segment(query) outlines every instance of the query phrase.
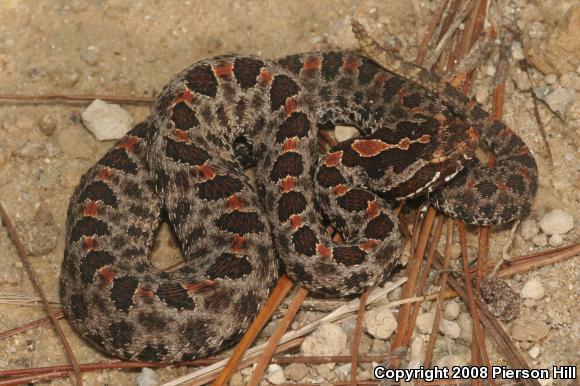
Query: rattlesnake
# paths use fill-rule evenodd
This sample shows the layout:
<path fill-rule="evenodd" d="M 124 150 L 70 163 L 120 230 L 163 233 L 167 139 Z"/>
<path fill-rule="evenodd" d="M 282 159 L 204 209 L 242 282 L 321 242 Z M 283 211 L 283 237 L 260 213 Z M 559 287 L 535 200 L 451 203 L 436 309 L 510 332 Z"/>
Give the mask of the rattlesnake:
<path fill-rule="evenodd" d="M 245 55 L 226 55 L 200 61 L 176 76 L 161 92 L 149 118 L 135 127 L 82 177 L 69 205 L 65 254 L 61 276 L 61 297 L 66 317 L 82 336 L 109 354 L 126 359 L 150 361 L 180 361 L 210 355 L 238 341 L 266 299 L 281 270 L 316 296 L 332 297 L 354 295 L 383 282 L 399 263 L 402 246 L 398 225 L 388 200 L 425 196 L 448 215 L 473 224 L 495 224 L 513 221 L 529 209 L 537 184 L 537 165 L 523 141 L 502 123 L 493 119 L 478 105 L 424 70 L 409 76 L 418 83 L 384 70 L 371 60 L 352 53 L 328 52 L 295 55 L 272 61 Z M 185 264 L 166 272 L 155 269 L 149 261 L 151 247 L 162 217 L 165 212 L 181 244 Z M 355 125 L 363 135 L 340 143 L 321 158 L 318 154 L 317 126 L 337 123 Z M 496 154 L 493 169 L 479 162 L 473 155 L 480 141 Z M 347 240 L 336 244 L 324 229 L 330 222 Z M 257 191 L 252 187 L 243 169 L 255 165 Z M 420 83 L 440 86 L 441 93 L 428 92 Z"/>

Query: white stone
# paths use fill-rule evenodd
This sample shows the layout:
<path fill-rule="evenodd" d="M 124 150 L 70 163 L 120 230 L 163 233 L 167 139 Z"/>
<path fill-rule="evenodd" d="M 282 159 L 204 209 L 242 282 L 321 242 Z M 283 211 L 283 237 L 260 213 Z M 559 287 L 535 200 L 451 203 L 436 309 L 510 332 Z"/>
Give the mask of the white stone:
<path fill-rule="evenodd" d="M 411 343 L 411 361 L 414 360 L 420 360 L 424 358 L 425 352 L 425 344 L 423 339 L 420 335 L 416 335 L 413 339 Z"/>
<path fill-rule="evenodd" d="M 267 371 L 266 379 L 271 383 L 276 385 L 281 384 L 286 382 L 284 372 L 281 366 L 277 364 L 271 364 L 268 368 L 268 373 Z"/>
<path fill-rule="evenodd" d="M 379 307 L 369 310 L 365 315 L 364 326 L 366 331 L 372 336 L 379 339 L 388 339 L 397 328 L 397 321 L 390 309 L 386 307 Z"/>
<path fill-rule="evenodd" d="M 159 384 L 159 379 L 157 373 L 152 369 L 144 367 L 138 375 L 136 381 L 138 386 L 155 386 Z"/>
<path fill-rule="evenodd" d="M 521 294 L 523 298 L 537 300 L 541 299 L 545 294 L 545 290 L 541 282 L 538 278 L 532 278 L 526 282 L 521 290 Z"/>
<path fill-rule="evenodd" d="M 433 311 L 428 313 L 424 313 L 419 315 L 417 318 L 416 324 L 417 328 L 421 333 L 426 334 L 430 334 L 433 326 L 434 319 L 434 315 Z"/>
<path fill-rule="evenodd" d="M 346 126 L 336 125 L 334 131 L 335 137 L 338 142 L 342 142 L 344 141 L 360 135 L 359 131 L 354 127 L 350 126 Z"/>
<path fill-rule="evenodd" d="M 536 221 L 532 219 L 527 219 L 522 222 L 520 228 L 520 233 L 522 237 L 526 240 L 530 240 L 531 239 L 539 233 L 539 229 L 538 225 Z"/>
<path fill-rule="evenodd" d="M 94 135 L 96 139 L 100 141 L 118 139 L 124 136 L 131 127 L 133 122 L 132 116 L 124 109 L 118 105 L 114 104 L 110 104 L 99 99 L 95 99 L 81 114 L 82 121 L 87 129 Z"/>
<path fill-rule="evenodd" d="M 333 324 L 325 324 L 321 326 L 310 335 L 306 337 L 301 346 L 303 354 L 307 356 L 331 356 L 340 355 L 343 350 L 347 347 L 347 335 L 341 328 Z"/>
<path fill-rule="evenodd" d="M 538 234 L 532 238 L 532 243 L 537 246 L 539 247 L 543 247 L 547 245 L 547 236 L 544 234 Z"/>
<path fill-rule="evenodd" d="M 564 241 L 562 235 L 558 234 L 553 234 L 555 235 L 550 236 L 549 240 L 549 244 L 554 247 L 558 247 L 562 245 Z"/>
<path fill-rule="evenodd" d="M 552 92 L 545 97 L 544 101 L 547 103 L 551 110 L 558 114 L 565 121 L 571 108 L 576 99 L 576 94 L 574 89 L 558 87 Z"/>
<path fill-rule="evenodd" d="M 544 233 L 549 235 L 558 234 L 564 234 L 570 231 L 574 226 L 574 220 L 572 216 L 568 213 L 561 209 L 555 209 L 548 213 L 543 216 L 540 222 L 540 227 Z"/>
<path fill-rule="evenodd" d="M 454 301 L 449 301 L 445 306 L 444 311 L 444 315 L 445 319 L 450 320 L 455 320 L 458 316 L 460 313 L 460 304 Z"/>
<path fill-rule="evenodd" d="M 439 325 L 439 331 L 443 334 L 444 334 L 448 337 L 454 339 L 458 338 L 460 335 L 460 329 L 459 324 L 453 321 L 442 319 L 440 324 Z"/>
<path fill-rule="evenodd" d="M 529 356 L 533 359 L 536 359 L 540 354 L 540 348 L 538 345 L 534 345 L 528 352 Z"/>
<path fill-rule="evenodd" d="M 472 323 L 471 318 L 469 314 L 464 312 L 459 315 L 457 319 L 457 322 L 460 328 L 460 334 L 459 338 L 464 341 L 470 343 L 472 340 Z"/>

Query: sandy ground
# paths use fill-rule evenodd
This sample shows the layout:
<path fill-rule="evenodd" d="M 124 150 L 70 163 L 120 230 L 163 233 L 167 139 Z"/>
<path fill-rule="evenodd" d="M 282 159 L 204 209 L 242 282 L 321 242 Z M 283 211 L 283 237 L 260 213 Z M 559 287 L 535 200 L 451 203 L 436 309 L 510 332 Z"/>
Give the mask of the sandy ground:
<path fill-rule="evenodd" d="M 329 48 L 354 48 L 355 43 L 346 26 L 349 18 L 361 1 L 226 1 L 134 1 L 79 0 L 35 1 L 5 0 L 0 2 L 0 93 L 48 94 L 101 94 L 125 96 L 154 96 L 172 75 L 199 59 L 227 52 L 250 53 L 272 58 L 292 53 Z M 83 106 L 60 104 L 21 104 L 0 102 L 0 200 L 14 220 L 28 228 L 46 222 L 32 241 L 46 246 L 31 261 L 47 294 L 56 300 L 58 296 L 58 278 L 63 251 L 65 218 L 69 197 L 83 172 L 101 156 L 113 143 L 96 141 L 79 122 Z M 578 164 L 573 132 L 542 105 L 541 113 L 546 122 L 556 168 L 550 171 L 531 110 L 529 94 L 520 92 L 508 81 L 504 118 L 525 139 L 537 156 L 541 174 L 541 187 L 531 216 L 536 219 L 551 209 L 562 208 L 578 219 Z M 577 281 L 580 276 L 577 258 L 510 279 L 510 283 L 518 292 L 529 277 L 540 277 L 546 288 L 547 296 L 524 307 L 523 314 L 546 321 L 550 334 L 540 342 L 541 355 L 534 360 L 525 353 L 533 344 L 519 343 L 532 367 L 544 367 L 556 364 L 579 364 L 580 331 Z M 66 363 L 66 357 L 51 328 L 43 327 L 0 341 L 0 369 L 45 366 Z M 369 16 L 390 33 L 400 35 L 397 41 L 401 54 L 412 58 L 417 46 L 417 30 L 410 2 L 365 2 Z M 14 249 L 5 231 L 0 229 L 0 292 L 34 296 L 32 286 L 24 274 Z M 0 330 L 6 330 L 45 316 L 42 307 L 0 304 Z M 133 384 L 136 372 L 105 371 L 85 375 L 88 384 Z M 92 362 L 104 358 L 81 341 L 70 329 L 66 321 L 62 321 L 80 363 Z M 489 61 L 478 76 L 475 88 L 488 101 L 490 79 L 484 71 L 494 63 Z M 509 230 L 492 234 L 492 257 L 496 259 L 509 238 Z M 538 249 L 517 235 L 512 252 L 514 256 Z M 125 106 L 136 122 L 148 115 L 148 107 Z M 424 21 L 429 19 L 438 2 L 421 2 Z M 187 369 L 159 370 L 160 380 L 168 380 Z M 578 240 L 577 227 L 563 239 L 567 245 Z M 58 380 L 53 384 L 70 384 L 69 380 Z M 534 72 L 534 79 L 540 81 L 543 76 Z M 527 1 L 517 1 L 522 7 Z"/>

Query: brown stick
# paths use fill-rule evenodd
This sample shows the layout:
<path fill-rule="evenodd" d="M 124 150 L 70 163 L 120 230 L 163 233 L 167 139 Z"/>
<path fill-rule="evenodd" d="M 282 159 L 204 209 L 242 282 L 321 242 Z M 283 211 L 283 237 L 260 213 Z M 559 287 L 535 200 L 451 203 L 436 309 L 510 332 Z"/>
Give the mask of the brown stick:
<path fill-rule="evenodd" d="M 78 364 L 72 349 L 59 323 L 52 305 L 48 301 L 47 297 L 28 258 L 27 253 L 13 225 L 2 204 L 0 202 L 0 217 L 16 249 L 23 266 L 36 291 L 42 300 L 43 304 L 52 324 L 60 338 L 63 344 L 68 357 L 74 370 L 75 380 L 76 384 L 82 386 L 82 378 Z"/>
<path fill-rule="evenodd" d="M 472 346 L 473 349 L 475 346 L 478 351 L 472 351 L 472 361 L 475 359 L 474 365 L 479 362 L 478 354 L 482 360 L 484 365 L 488 366 L 488 380 L 491 385 L 495 385 L 494 381 L 491 377 L 491 363 L 490 363 L 485 344 L 483 332 L 481 327 L 478 308 L 476 304 L 472 283 L 471 274 L 469 266 L 469 259 L 467 251 L 467 245 L 465 228 L 465 224 L 462 222 L 458 222 L 462 257 L 465 279 L 465 286 L 468 299 L 468 303 L 471 313 L 473 324 L 473 330 L 475 334 L 477 344 Z"/>
<path fill-rule="evenodd" d="M 271 295 L 254 320 L 248 331 L 236 347 L 228 362 L 213 384 L 215 386 L 222 386 L 226 384 L 237 369 L 240 362 L 245 352 L 254 341 L 262 329 L 293 286 L 292 282 L 287 276 L 283 275 L 280 278 L 276 287 Z"/>
<path fill-rule="evenodd" d="M 417 247 L 412 262 L 409 262 L 409 268 L 407 273 L 408 279 L 403 289 L 401 297 L 406 298 L 413 296 L 413 294 L 423 256 L 424 256 L 429 236 L 434 220 L 436 212 L 433 207 L 429 207 L 422 226 Z M 411 309 L 409 304 L 404 304 L 399 311 L 398 326 L 391 348 L 393 352 L 404 345 L 405 337 L 407 334 L 408 322 Z M 391 368 L 398 368 L 399 358 L 396 354 L 391 357 Z"/>
<path fill-rule="evenodd" d="M 430 337 L 427 345 L 424 363 L 424 367 L 428 368 L 432 359 L 433 352 L 438 334 L 439 325 L 441 318 L 441 310 L 447 287 L 448 274 L 447 268 L 448 268 L 451 256 L 451 250 L 453 230 L 453 222 L 447 218 L 446 240 L 444 252 L 444 257 L 443 268 L 440 280 L 440 290 L 438 296 L 437 301 L 440 306 L 436 308 L 434 320 Z"/>
<path fill-rule="evenodd" d="M 249 386 L 257 386 L 262 379 L 267 367 L 270 362 L 273 355 L 276 350 L 279 341 L 287 330 L 308 293 L 308 289 L 301 287 L 298 291 L 286 313 L 279 323 L 277 328 L 270 338 L 266 347 L 257 363 L 257 365 L 248 383 Z"/>
<path fill-rule="evenodd" d="M 351 352 L 351 385 L 356 386 L 357 384 L 357 368 L 358 366 L 360 345 L 362 333 L 362 326 L 366 309 L 366 305 L 369 293 L 369 289 L 365 290 L 360 299 L 360 303 L 354 332 L 353 341 Z"/>
<path fill-rule="evenodd" d="M 96 99 L 99 99 L 110 102 L 133 104 L 151 104 L 156 99 L 151 97 L 129 97 L 123 96 L 101 95 L 92 94 L 82 95 L 56 94 L 35 95 L 31 94 L 13 94 L 10 93 L 6 94 L 0 94 L 0 101 L 6 100 L 9 101 L 18 101 L 26 103 L 47 103 L 68 102 L 85 104 L 86 102 L 90 102 Z"/>

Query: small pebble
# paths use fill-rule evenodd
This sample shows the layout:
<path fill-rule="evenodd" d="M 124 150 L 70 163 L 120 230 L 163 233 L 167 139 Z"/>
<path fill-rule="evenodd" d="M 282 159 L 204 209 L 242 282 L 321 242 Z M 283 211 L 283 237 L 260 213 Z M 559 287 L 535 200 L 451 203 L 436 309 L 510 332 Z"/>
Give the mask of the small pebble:
<path fill-rule="evenodd" d="M 352 365 L 348 363 L 336 367 L 334 371 L 339 381 L 345 381 L 350 380 L 350 377 Z"/>
<path fill-rule="evenodd" d="M 552 85 L 556 83 L 558 79 L 556 75 L 554 74 L 549 74 L 544 77 L 545 84 Z"/>
<path fill-rule="evenodd" d="M 525 59 L 525 57 L 521 43 L 517 41 L 514 41 L 511 46 L 512 52 L 512 58 L 516 61 L 520 61 L 524 59 Z"/>
<path fill-rule="evenodd" d="M 546 246 L 547 244 L 547 236 L 544 234 L 541 234 L 537 235 L 532 238 L 532 242 L 535 246 L 542 247 Z"/>
<path fill-rule="evenodd" d="M 530 90 L 531 86 L 531 83 L 528 76 L 525 72 L 518 70 L 512 74 L 512 79 L 514 82 L 517 88 L 522 91 L 526 91 Z"/>
<path fill-rule="evenodd" d="M 124 136 L 131 127 L 133 120 L 132 116 L 124 109 L 118 105 L 105 102 L 99 99 L 95 99 L 81 114 L 82 120 L 85 126 L 95 137 L 99 141 L 118 139 Z"/>
<path fill-rule="evenodd" d="M 528 352 L 529 356 L 533 359 L 536 359 L 540 354 L 540 348 L 538 345 L 534 345 Z"/>
<path fill-rule="evenodd" d="M 453 321 L 442 319 L 440 324 L 439 325 L 439 332 L 440 332 L 450 338 L 455 339 L 459 337 L 460 335 L 460 329 L 459 324 Z"/>
<path fill-rule="evenodd" d="M 564 234 L 568 232 L 572 229 L 574 225 L 574 221 L 572 216 L 564 210 L 560 209 L 556 209 L 544 215 L 540 221 L 540 227 L 544 233 L 549 235 L 560 234 Z"/>
<path fill-rule="evenodd" d="M 554 247 L 558 247 L 562 245 L 564 241 L 562 235 L 558 234 L 553 234 L 555 235 L 550 236 L 549 240 L 549 244 Z"/>
<path fill-rule="evenodd" d="M 397 321 L 392 312 L 388 307 L 377 307 L 379 308 L 372 309 L 366 313 L 364 323 L 365 330 L 373 337 L 381 339 L 388 339 L 397 327 Z"/>
<path fill-rule="evenodd" d="M 98 61 L 98 51 L 96 47 L 94 46 L 90 46 L 85 49 L 85 50 L 81 52 L 81 58 L 88 64 L 92 66 L 96 64 Z"/>
<path fill-rule="evenodd" d="M 545 294 L 545 290 L 541 282 L 538 278 L 532 278 L 526 282 L 521 290 L 521 294 L 523 298 L 537 300 L 543 298 Z"/>
<path fill-rule="evenodd" d="M 565 122 L 569 112 L 572 106 L 576 99 L 576 94 L 573 89 L 567 88 L 558 87 L 544 98 L 543 100 L 547 103 L 551 110 L 558 114 Z"/>
<path fill-rule="evenodd" d="M 532 219 L 525 219 L 521 224 L 520 229 L 520 233 L 522 237 L 526 240 L 530 240 L 531 239 L 539 233 L 539 229 L 538 225 L 536 221 Z"/>
<path fill-rule="evenodd" d="M 229 385 L 232 386 L 244 386 L 245 384 L 243 375 L 239 372 L 235 372 L 230 379 Z"/>
<path fill-rule="evenodd" d="M 511 336 L 516 340 L 521 341 L 525 341 L 536 342 L 542 339 L 547 336 L 549 332 L 549 328 L 544 321 L 537 319 L 525 319 L 521 318 L 514 321 L 511 328 Z"/>
<path fill-rule="evenodd" d="M 449 301 L 445 306 L 444 311 L 444 315 L 445 319 L 450 320 L 455 320 L 460 313 L 460 304 L 454 301 Z"/>
<path fill-rule="evenodd" d="M 309 374 L 310 368 L 306 364 L 300 363 L 292 363 L 284 369 L 284 373 L 286 378 L 293 381 L 297 382 L 303 379 Z"/>
<path fill-rule="evenodd" d="M 347 126 L 337 125 L 334 130 L 335 137 L 338 142 L 342 142 L 344 141 L 360 135 L 359 131 L 355 128 L 351 126 Z"/>
<path fill-rule="evenodd" d="M 330 382 L 332 382 L 336 380 L 336 374 L 332 371 L 333 367 L 334 369 L 335 363 L 326 363 L 324 364 L 318 365 L 316 368 L 317 373 L 326 380 Z"/>
<path fill-rule="evenodd" d="M 268 371 L 266 375 L 266 379 L 271 383 L 276 385 L 279 384 L 285 383 L 286 381 L 284 372 L 281 366 L 277 364 L 272 364 L 268 366 Z"/>
<path fill-rule="evenodd" d="M 59 231 L 49 210 L 42 207 L 37 210 L 32 221 L 16 220 L 16 228 L 27 251 L 30 256 L 37 256 L 44 255 L 50 252 L 56 247 L 59 236 Z"/>
<path fill-rule="evenodd" d="M 327 356 L 340 355 L 343 350 L 347 347 L 347 335 L 341 328 L 333 324 L 324 324 L 317 329 L 313 333 L 306 337 L 301 346 L 302 352 L 307 356 Z"/>
<path fill-rule="evenodd" d="M 420 314 L 417 318 L 416 324 L 417 328 L 421 333 L 426 334 L 430 334 L 433 326 L 434 318 L 434 314 L 433 312 L 430 312 L 426 313 Z"/>
<path fill-rule="evenodd" d="M 57 126 L 57 123 L 55 119 L 52 115 L 47 114 L 40 119 L 38 123 L 40 129 L 45 135 L 49 136 L 53 134 Z"/>
<path fill-rule="evenodd" d="M 139 373 L 137 377 L 136 382 L 138 386 L 154 386 L 159 384 L 159 379 L 157 373 L 153 369 L 144 367 L 146 368 L 142 368 L 141 372 Z"/>

